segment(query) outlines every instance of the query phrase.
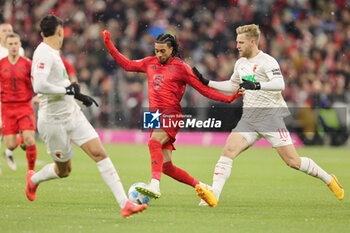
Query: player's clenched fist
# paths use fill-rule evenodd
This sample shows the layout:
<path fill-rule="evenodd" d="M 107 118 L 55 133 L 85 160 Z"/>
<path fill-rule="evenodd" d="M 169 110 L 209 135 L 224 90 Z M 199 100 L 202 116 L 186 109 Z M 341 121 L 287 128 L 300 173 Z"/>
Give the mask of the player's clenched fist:
<path fill-rule="evenodd" d="M 101 31 L 102 37 L 103 37 L 105 42 L 108 41 L 110 41 L 110 32 L 107 30 L 103 30 Z"/>
<path fill-rule="evenodd" d="M 71 86 L 66 87 L 66 94 L 69 95 L 74 95 L 78 93 L 80 93 L 80 88 L 79 84 L 78 84 L 74 82 L 69 85 Z"/>
<path fill-rule="evenodd" d="M 254 82 L 247 80 L 243 79 L 242 81 L 244 82 L 240 84 L 240 88 L 243 88 L 247 90 L 260 90 L 261 88 L 261 84 L 258 82 Z"/>

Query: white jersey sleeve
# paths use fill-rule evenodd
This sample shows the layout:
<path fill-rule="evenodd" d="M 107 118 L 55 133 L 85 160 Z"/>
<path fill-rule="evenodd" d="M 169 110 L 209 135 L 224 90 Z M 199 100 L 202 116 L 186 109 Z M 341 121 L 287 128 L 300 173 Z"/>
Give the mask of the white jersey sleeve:
<path fill-rule="evenodd" d="M 50 53 L 39 54 L 41 55 L 33 57 L 32 69 L 33 83 L 33 88 L 35 93 L 44 94 L 65 94 L 65 89 L 64 87 L 55 85 L 49 82 L 48 80 L 53 64 L 53 59 Z"/>
<path fill-rule="evenodd" d="M 216 90 L 225 94 L 232 94 L 238 90 L 240 82 L 239 76 L 237 72 L 236 71 L 237 63 L 239 62 L 236 62 L 235 66 L 234 71 L 229 80 L 225 81 L 209 81 L 209 82 L 208 86 L 215 89 Z"/>
<path fill-rule="evenodd" d="M 269 80 L 271 80 L 275 78 L 281 78 L 283 79 L 282 73 L 281 72 L 280 67 L 278 63 L 274 58 L 270 57 L 269 58 L 266 63 L 265 63 L 263 68 Z"/>

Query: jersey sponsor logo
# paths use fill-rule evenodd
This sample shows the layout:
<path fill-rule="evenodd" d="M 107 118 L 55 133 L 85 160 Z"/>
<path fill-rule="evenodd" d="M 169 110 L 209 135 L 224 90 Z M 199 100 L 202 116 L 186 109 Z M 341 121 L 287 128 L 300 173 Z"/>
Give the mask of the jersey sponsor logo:
<path fill-rule="evenodd" d="M 165 78 L 163 74 L 154 74 L 153 79 L 153 86 L 154 84 L 153 88 L 156 90 L 159 90 L 160 88 L 161 85 L 162 87 L 164 79 Z"/>
<path fill-rule="evenodd" d="M 145 111 L 143 114 L 143 128 L 146 129 L 159 129 L 161 126 L 161 122 L 160 118 L 161 114 L 158 109 L 156 112 Z"/>
<path fill-rule="evenodd" d="M 255 78 L 255 74 L 253 75 L 248 75 L 242 76 L 242 81 L 243 79 L 246 80 L 256 82 L 257 82 Z"/>
<path fill-rule="evenodd" d="M 45 64 L 43 62 L 39 62 L 41 63 L 38 63 L 37 68 L 40 69 L 44 69 Z"/>
<path fill-rule="evenodd" d="M 67 73 L 66 69 L 63 69 L 63 77 L 69 76 L 67 74 Z"/>

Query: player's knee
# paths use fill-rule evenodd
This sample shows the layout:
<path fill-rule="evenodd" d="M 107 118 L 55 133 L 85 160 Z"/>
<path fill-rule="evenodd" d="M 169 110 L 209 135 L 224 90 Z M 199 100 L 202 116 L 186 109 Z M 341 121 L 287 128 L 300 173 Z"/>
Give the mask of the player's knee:
<path fill-rule="evenodd" d="M 108 157 L 106 153 L 103 149 L 99 148 L 95 148 L 91 150 L 91 152 L 92 156 L 95 161 L 100 161 Z"/>
<path fill-rule="evenodd" d="M 290 167 L 294 169 L 297 169 L 297 171 L 300 167 L 300 162 L 296 159 L 288 159 L 290 160 L 286 160 L 285 163 Z"/>
<path fill-rule="evenodd" d="M 230 146 L 225 146 L 222 153 L 223 155 L 232 159 L 236 157 L 237 156 L 239 152 L 238 152 L 237 148 Z"/>
<path fill-rule="evenodd" d="M 25 136 L 24 138 L 23 136 L 24 144 L 27 146 L 31 146 L 35 144 L 35 138 L 32 136 Z"/>
<path fill-rule="evenodd" d="M 16 149 L 17 144 L 16 143 L 15 141 L 11 142 L 13 141 L 9 142 L 6 142 L 5 144 L 6 148 L 12 151 L 15 149 Z"/>

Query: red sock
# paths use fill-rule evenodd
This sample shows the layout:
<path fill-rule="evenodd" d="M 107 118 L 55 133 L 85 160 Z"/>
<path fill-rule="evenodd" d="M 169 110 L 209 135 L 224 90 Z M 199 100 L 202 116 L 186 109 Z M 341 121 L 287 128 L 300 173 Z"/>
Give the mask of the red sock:
<path fill-rule="evenodd" d="M 163 156 L 162 149 L 162 145 L 159 141 L 152 139 L 148 141 L 148 143 L 151 159 L 152 177 L 152 179 L 156 179 L 160 181 L 163 163 Z"/>
<path fill-rule="evenodd" d="M 37 151 L 35 143 L 34 145 L 28 146 L 26 146 L 26 154 L 28 166 L 28 170 L 34 170 L 36 160 L 37 156 Z"/>
<path fill-rule="evenodd" d="M 16 149 L 22 142 L 23 144 L 24 140 L 22 136 L 23 135 L 18 134 L 20 135 L 17 135 L 17 142 Z"/>
<path fill-rule="evenodd" d="M 199 182 L 198 180 L 194 178 L 190 175 L 184 170 L 173 165 L 171 161 L 170 161 L 163 164 L 163 173 L 167 175 L 180 182 L 184 183 L 193 187 L 200 183 Z"/>

